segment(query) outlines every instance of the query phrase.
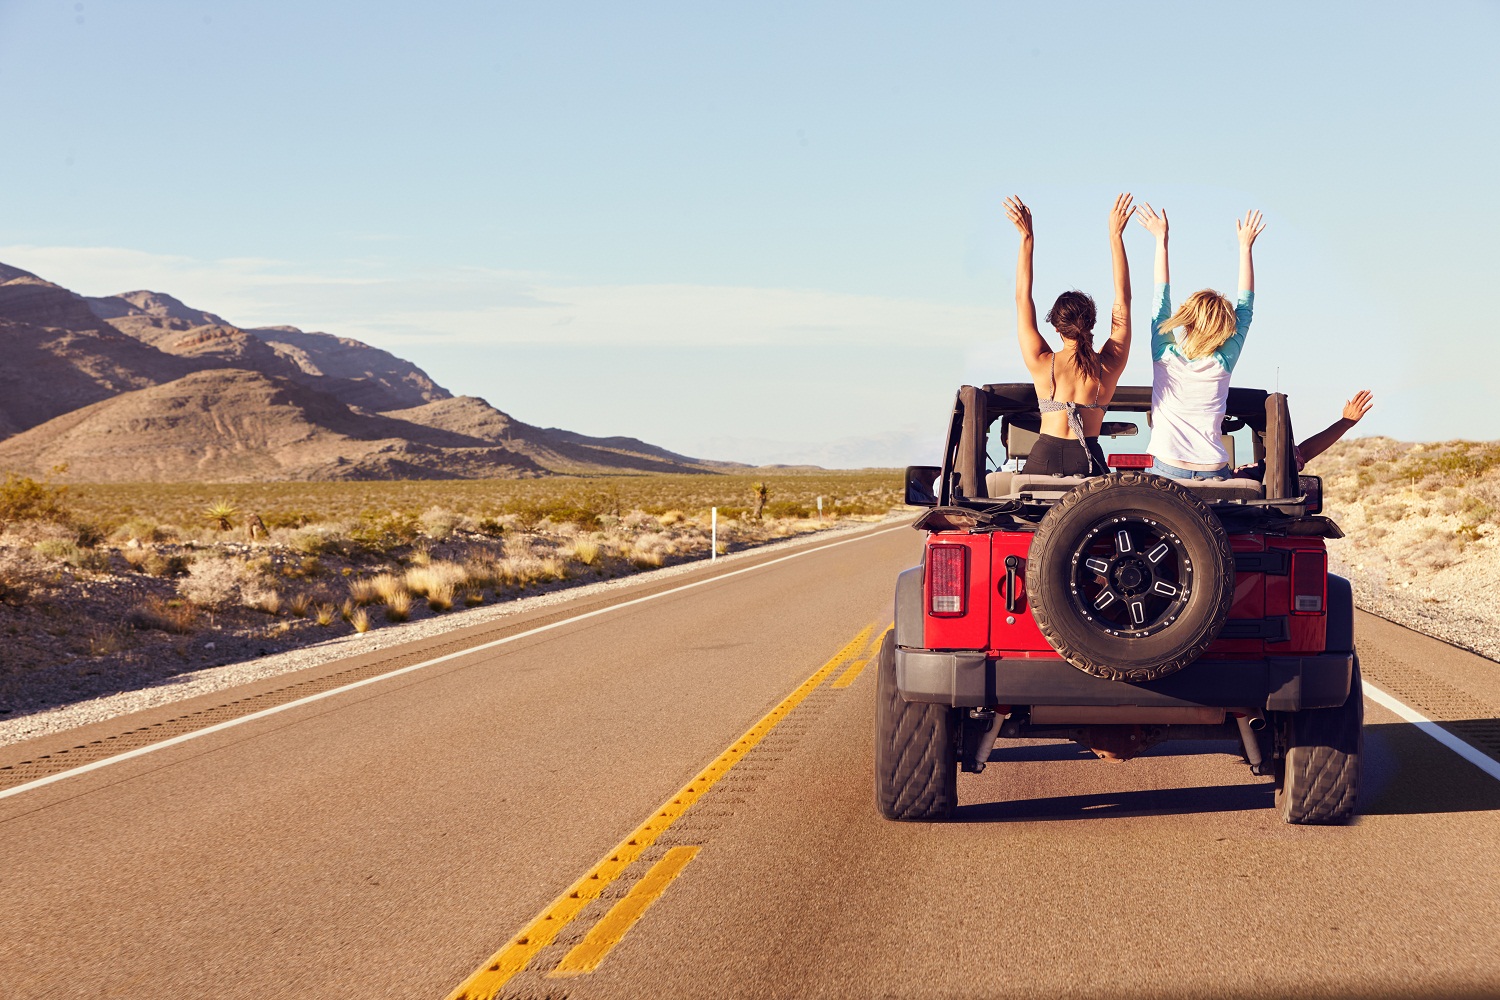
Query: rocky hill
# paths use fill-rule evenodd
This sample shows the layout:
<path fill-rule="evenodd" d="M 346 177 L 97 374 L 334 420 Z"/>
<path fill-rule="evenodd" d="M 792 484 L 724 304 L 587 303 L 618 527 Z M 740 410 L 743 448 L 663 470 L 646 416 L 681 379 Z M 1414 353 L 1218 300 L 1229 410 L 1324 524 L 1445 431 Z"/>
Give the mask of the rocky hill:
<path fill-rule="evenodd" d="M 524 477 L 583 473 L 698 472 L 733 466 L 682 456 L 628 437 L 596 438 L 520 422 L 476 397 L 455 397 L 414 364 L 352 339 L 287 326 L 244 328 L 163 293 L 143 290 L 87 299 L 28 272 L 0 264 L 0 470 L 39 474 L 66 464 L 66 478 L 78 481 L 210 481 Z"/>

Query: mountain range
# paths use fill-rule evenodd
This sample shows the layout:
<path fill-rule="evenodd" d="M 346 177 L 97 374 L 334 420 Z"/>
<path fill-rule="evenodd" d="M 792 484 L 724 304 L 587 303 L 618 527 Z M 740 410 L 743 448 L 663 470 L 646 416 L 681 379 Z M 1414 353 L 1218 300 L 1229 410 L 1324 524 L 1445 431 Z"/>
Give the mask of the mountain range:
<path fill-rule="evenodd" d="M 84 297 L 17 267 L 0 267 L 0 470 L 37 475 L 66 465 L 65 479 L 88 482 L 515 478 L 570 474 L 724 471 L 741 465 L 689 458 L 629 437 L 600 438 L 522 423 L 476 396 L 455 396 L 414 364 L 359 341 L 285 326 L 243 328 L 161 292 L 137 291 L 106 297 Z"/>

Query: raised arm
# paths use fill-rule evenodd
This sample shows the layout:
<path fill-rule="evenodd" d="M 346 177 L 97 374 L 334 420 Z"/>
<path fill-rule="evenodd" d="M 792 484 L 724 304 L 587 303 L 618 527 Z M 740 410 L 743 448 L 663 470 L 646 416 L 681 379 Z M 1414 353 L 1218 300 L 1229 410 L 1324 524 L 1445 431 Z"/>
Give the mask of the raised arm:
<path fill-rule="evenodd" d="M 1033 233 L 1031 212 L 1018 197 L 1013 196 L 1004 201 L 1006 214 L 1020 233 L 1016 287 L 1017 329 L 1022 357 L 1029 370 L 1034 372 L 1040 367 L 1042 358 L 1052 352 L 1038 330 L 1032 290 L 1033 280 Z"/>
<path fill-rule="evenodd" d="M 1138 213 L 1138 222 L 1155 237 L 1154 284 L 1151 327 L 1153 361 L 1160 359 L 1171 340 L 1170 336 L 1161 333 L 1160 327 L 1171 316 L 1169 277 L 1169 256 L 1168 252 L 1169 228 L 1167 214 L 1164 209 L 1159 213 L 1147 203 L 1143 203 Z"/>
<path fill-rule="evenodd" d="M 1134 211 L 1132 194 L 1126 193 L 1118 195 L 1109 215 L 1108 227 L 1114 283 L 1114 303 L 1112 311 L 1109 341 L 1119 355 L 1119 364 L 1111 367 L 1123 368 L 1123 361 L 1128 355 L 1131 338 L 1131 285 L 1128 262 L 1123 241 L 1123 231 Z"/>
<path fill-rule="evenodd" d="M 1215 352 L 1227 369 L 1233 371 L 1242 350 L 1252 318 L 1255 292 L 1252 248 L 1256 239 L 1265 228 L 1261 213 L 1257 210 L 1250 210 L 1243 220 L 1237 219 L 1236 224 L 1239 247 L 1239 289 L 1235 306 L 1236 324 L 1235 333 Z"/>
<path fill-rule="evenodd" d="M 1254 292 L 1255 288 L 1252 250 L 1254 241 L 1265 228 L 1261 212 L 1257 210 L 1251 210 L 1243 220 L 1237 219 L 1236 224 L 1239 247 L 1239 275 L 1238 288 L 1240 292 Z"/>
<path fill-rule="evenodd" d="M 1303 461 L 1308 462 L 1324 451 L 1348 432 L 1369 410 L 1373 404 L 1373 398 L 1369 390 L 1361 390 L 1351 399 L 1346 401 L 1341 417 L 1327 428 L 1299 443 L 1298 448 Z"/>

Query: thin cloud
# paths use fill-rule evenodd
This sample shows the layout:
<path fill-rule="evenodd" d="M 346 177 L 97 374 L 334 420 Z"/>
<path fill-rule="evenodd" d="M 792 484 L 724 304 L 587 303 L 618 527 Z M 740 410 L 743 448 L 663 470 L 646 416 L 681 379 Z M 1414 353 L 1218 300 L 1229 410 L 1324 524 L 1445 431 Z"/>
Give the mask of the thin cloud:
<path fill-rule="evenodd" d="M 96 296 L 143 288 L 161 291 L 246 326 L 286 324 L 364 339 L 383 347 L 474 344 L 479 346 L 530 345 L 750 346 L 845 345 L 852 348 L 921 342 L 959 344 L 993 336 L 1011 323 L 1006 311 L 896 298 L 791 289 L 671 284 L 629 285 L 583 285 L 529 272 L 463 266 L 394 276 L 365 261 L 342 270 L 309 272 L 288 261 L 250 257 L 207 260 L 121 248 L 0 246 L 0 258 L 79 292 Z"/>

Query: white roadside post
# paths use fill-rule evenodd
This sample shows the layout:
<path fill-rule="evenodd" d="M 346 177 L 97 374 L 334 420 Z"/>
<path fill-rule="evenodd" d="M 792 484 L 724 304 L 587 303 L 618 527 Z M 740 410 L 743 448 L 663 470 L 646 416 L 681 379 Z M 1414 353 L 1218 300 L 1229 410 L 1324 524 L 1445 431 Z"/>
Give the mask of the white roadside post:
<path fill-rule="evenodd" d="M 717 507 L 711 508 L 711 562 L 716 560 L 717 554 Z"/>
<path fill-rule="evenodd" d="M 819 519 L 821 520 L 823 516 L 823 500 L 822 496 L 817 496 L 817 508 Z"/>

